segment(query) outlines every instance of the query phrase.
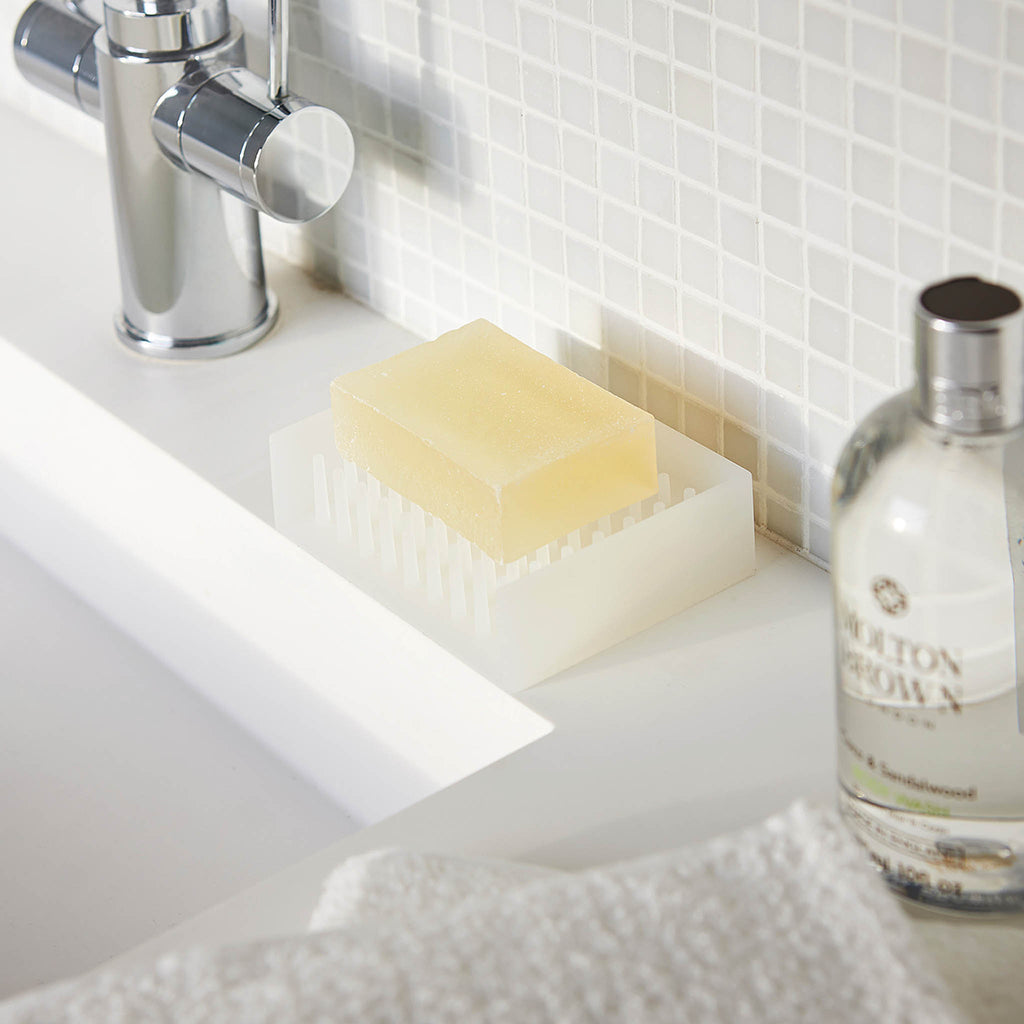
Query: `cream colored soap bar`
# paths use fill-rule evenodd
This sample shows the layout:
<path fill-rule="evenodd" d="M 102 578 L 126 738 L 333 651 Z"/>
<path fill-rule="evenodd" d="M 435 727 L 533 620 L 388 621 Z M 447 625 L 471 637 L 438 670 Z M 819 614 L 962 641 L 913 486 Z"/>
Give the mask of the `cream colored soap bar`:
<path fill-rule="evenodd" d="M 498 561 L 510 562 L 594 520 L 653 494 L 658 489 L 653 417 L 558 364 L 482 319 L 372 366 L 336 378 L 331 386 L 335 439 L 340 453 L 453 527 Z"/>

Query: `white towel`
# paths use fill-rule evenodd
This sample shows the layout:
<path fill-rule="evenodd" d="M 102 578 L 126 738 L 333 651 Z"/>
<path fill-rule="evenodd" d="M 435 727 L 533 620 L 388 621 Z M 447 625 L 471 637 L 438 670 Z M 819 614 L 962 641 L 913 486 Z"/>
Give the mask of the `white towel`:
<path fill-rule="evenodd" d="M 163 957 L 151 970 L 129 975 L 105 974 L 57 986 L 0 1006 L 0 1022 L 83 1021 L 122 1024 L 172 1020 L 200 1024 L 286 1024 L 316 1021 L 530 1024 L 537 1022 L 705 1022 L 717 1024 L 840 1024 L 869 1021 L 890 1024 L 951 1024 L 960 1020 L 927 960 L 919 953 L 902 914 L 833 814 L 799 805 L 760 826 L 684 850 L 578 873 L 387 852 L 352 859 L 331 877 L 314 923 L 335 929 L 293 939 Z"/>

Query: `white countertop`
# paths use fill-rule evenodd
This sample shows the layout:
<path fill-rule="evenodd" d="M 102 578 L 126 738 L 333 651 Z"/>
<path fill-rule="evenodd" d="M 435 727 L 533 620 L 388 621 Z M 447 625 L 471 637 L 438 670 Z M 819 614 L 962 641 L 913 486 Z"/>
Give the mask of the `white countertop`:
<path fill-rule="evenodd" d="M 167 932 L 168 919 L 153 920 L 152 938 L 126 957 L 134 961 L 175 944 L 252 938 L 304 929 L 324 876 L 344 856 L 377 846 L 398 844 L 462 854 L 519 858 L 568 868 L 606 862 L 707 837 L 760 819 L 801 796 L 831 801 L 834 788 L 831 623 L 827 575 L 809 563 L 759 538 L 756 576 L 523 694 L 494 700 L 495 713 L 507 717 L 508 730 L 467 749 L 447 775 L 405 782 L 404 794 L 431 791 L 475 761 L 480 770 L 279 872 L 237 896 L 225 882 L 190 890 L 188 906 L 228 899 Z M 327 382 L 349 359 L 338 348 L 358 344 L 360 363 L 383 357 L 411 343 L 410 335 L 360 306 L 316 288 L 296 269 L 270 262 L 270 278 L 282 301 L 282 326 L 256 349 L 220 362 L 171 366 L 149 362 L 115 348 L 110 324 L 117 294 L 105 176 L 99 159 L 13 114 L 3 125 L 26 159 L 4 169 L 11 182 L 0 193 L 0 218 L 15 243 L 0 253 L 0 333 L 17 351 L 12 367 L 25 356 L 113 415 L 131 452 L 144 451 L 131 438 L 141 435 L 215 487 L 224 513 L 282 559 L 289 553 L 231 510 L 240 505 L 265 521 L 271 514 L 266 439 L 272 431 L 324 408 Z M 195 818 L 174 840 L 180 859 L 209 857 L 211 837 Z M 57 563 L 63 537 L 28 531 L 25 517 L 5 520 L 34 540 L 36 556 Z M 89 941 L 87 925 L 66 920 L 51 898 L 47 907 L 68 946 Z M 104 605 L 102 588 L 92 587 L 73 551 L 62 550 L 75 584 Z M 150 684 L 163 694 L 179 685 L 174 675 L 155 669 Z M 9 885 L 40 886 L 43 880 L 23 866 Z M 468 674 L 462 681 L 481 714 L 489 706 Z M 56 849 L 52 870 L 74 872 L 73 853 L 63 860 Z M 296 565 L 329 594 L 328 581 L 300 560 Z M 217 509 L 216 495 L 195 485 L 204 508 Z M 292 799 L 282 789 L 263 794 L 271 805 Z M 89 820 L 68 819 L 70 833 L 88 831 Z M 261 790 L 258 771 L 241 788 Z M 154 700 L 153 731 L 159 732 L 159 701 Z M 111 799 L 118 799 L 117 784 L 108 779 Z M 110 878 L 122 869 L 112 857 Z M 393 792 L 381 806 L 394 807 Z M 33 829 L 31 808 L 23 819 Z"/>
<path fill-rule="evenodd" d="M 347 838 L 132 953 L 132 962 L 176 946 L 273 936 L 304 930 L 326 874 L 346 856 L 373 848 L 396 845 L 463 855 L 513 858 L 564 868 L 584 867 L 673 847 L 758 821 L 802 796 L 831 802 L 834 789 L 830 617 L 827 575 L 808 563 L 759 538 L 757 575 L 616 647 L 517 696 L 556 726 L 551 734 L 404 811 Z"/>

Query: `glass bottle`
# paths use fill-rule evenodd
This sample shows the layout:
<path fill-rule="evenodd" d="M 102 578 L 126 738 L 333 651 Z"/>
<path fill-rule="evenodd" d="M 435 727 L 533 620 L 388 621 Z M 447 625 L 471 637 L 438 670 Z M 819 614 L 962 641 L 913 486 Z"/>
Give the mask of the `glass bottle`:
<path fill-rule="evenodd" d="M 840 810 L 891 886 L 904 896 L 947 909 L 986 911 L 1024 910 L 1024 440 L 1024 315 L 1019 297 L 1009 289 L 974 278 L 957 278 L 923 290 L 915 312 L 915 387 L 884 402 L 857 428 L 840 457 L 833 486 L 832 570 L 835 606 Z"/>

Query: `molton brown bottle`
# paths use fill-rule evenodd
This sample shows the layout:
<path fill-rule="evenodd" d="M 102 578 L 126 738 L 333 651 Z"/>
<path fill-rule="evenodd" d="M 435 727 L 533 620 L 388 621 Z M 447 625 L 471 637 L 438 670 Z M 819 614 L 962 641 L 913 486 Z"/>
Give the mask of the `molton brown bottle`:
<path fill-rule="evenodd" d="M 841 811 L 892 887 L 905 896 L 946 909 L 991 911 L 1024 910 L 1024 425 L 1024 313 L 1019 297 L 1007 288 L 974 278 L 957 278 L 923 290 L 915 312 L 916 386 L 879 406 L 854 433 L 840 457 L 833 489 L 832 567 L 836 621 L 839 780 Z"/>

